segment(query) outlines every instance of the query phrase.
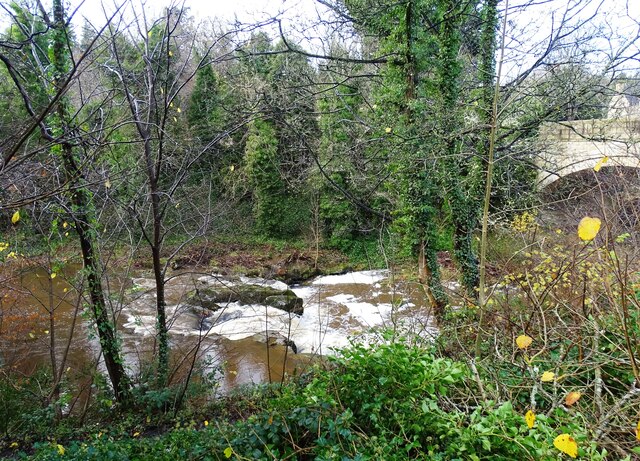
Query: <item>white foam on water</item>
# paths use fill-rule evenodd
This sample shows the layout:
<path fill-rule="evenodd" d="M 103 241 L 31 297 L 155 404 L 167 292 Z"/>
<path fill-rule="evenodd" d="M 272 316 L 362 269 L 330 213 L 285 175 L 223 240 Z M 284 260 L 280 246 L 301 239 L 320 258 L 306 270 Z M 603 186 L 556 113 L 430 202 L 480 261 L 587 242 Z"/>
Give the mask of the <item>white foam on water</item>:
<path fill-rule="evenodd" d="M 287 334 L 289 322 L 295 322 L 297 316 L 288 313 L 284 311 L 270 306 L 258 305 L 240 305 L 236 303 L 231 303 L 223 309 L 215 313 L 212 318 L 214 325 L 210 328 L 209 333 L 220 335 L 232 340 L 240 340 L 269 331 L 275 331 L 280 333 L 285 337 Z M 232 318 L 234 313 L 238 312 L 242 315 L 219 323 L 214 323 L 218 312 L 228 314 Z"/>
<path fill-rule="evenodd" d="M 376 326 L 383 325 L 384 323 L 389 317 L 392 311 L 392 305 L 384 303 L 379 304 L 375 304 L 364 302 L 350 302 L 345 304 L 349 310 L 349 314 L 354 317 L 364 326 Z"/>
<path fill-rule="evenodd" d="M 145 336 L 154 335 L 156 330 L 155 327 L 155 323 L 156 319 L 155 316 L 149 315 L 129 315 L 127 318 L 127 321 L 123 326 L 128 329 L 132 329 L 134 334 L 139 335 Z"/>
<path fill-rule="evenodd" d="M 139 289 L 155 289 L 156 287 L 155 279 L 149 278 L 139 277 L 141 278 L 133 278 L 132 281 L 134 285 L 134 288 Z"/>
<path fill-rule="evenodd" d="M 231 303 L 207 318 L 207 323 L 212 325 L 208 331 L 200 329 L 201 317 L 189 307 L 168 306 L 167 310 L 171 315 L 171 333 L 186 335 L 218 335 L 231 340 L 239 340 L 258 335 L 264 336 L 266 331 L 290 338 L 296 345 L 298 352 L 330 354 L 332 348 L 348 347 L 350 335 L 368 331 L 372 327 L 383 325 L 390 319 L 394 307 L 389 303 L 376 303 L 374 299 L 387 293 L 380 282 L 388 276 L 388 271 L 374 270 L 319 277 L 310 285 L 291 287 L 292 291 L 303 300 L 304 314 L 299 316 L 268 306 Z M 146 335 L 155 334 L 155 315 L 146 315 L 153 312 L 155 301 L 151 296 L 146 295 L 134 301 L 128 310 L 130 316 L 124 327 L 133 329 L 134 334 Z M 282 289 L 288 288 L 284 283 L 255 278 L 241 277 L 235 283 L 256 284 Z M 370 285 L 377 287 L 373 294 L 361 295 L 349 294 L 349 287 L 345 286 L 343 292 L 339 285 Z M 221 283 L 221 279 L 211 276 L 199 278 L 204 283 Z M 147 284 L 139 278 L 141 287 Z M 404 309 L 414 304 L 406 302 Z M 228 285 L 233 282 L 222 280 Z"/>
<path fill-rule="evenodd" d="M 358 299 L 354 296 L 350 294 L 340 294 L 332 296 L 325 298 L 328 300 L 334 302 L 338 304 L 345 304 L 351 302 L 353 302 Z"/>
<path fill-rule="evenodd" d="M 352 284 L 361 284 L 372 285 L 388 277 L 388 270 L 371 270 L 369 271 L 351 272 L 346 274 L 336 275 L 321 276 L 315 279 L 312 283 L 314 285 L 329 285 Z"/>

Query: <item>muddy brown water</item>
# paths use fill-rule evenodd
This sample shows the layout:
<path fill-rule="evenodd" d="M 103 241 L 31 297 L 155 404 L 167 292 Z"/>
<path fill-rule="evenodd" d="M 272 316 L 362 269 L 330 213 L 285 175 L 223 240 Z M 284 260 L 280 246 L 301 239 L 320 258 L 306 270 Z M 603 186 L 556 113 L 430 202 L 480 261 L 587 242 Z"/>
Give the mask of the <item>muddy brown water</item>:
<path fill-rule="evenodd" d="M 298 316 L 266 306 L 229 304 L 220 311 L 205 318 L 203 311 L 185 304 L 186 295 L 196 287 L 213 283 L 237 283 L 271 284 L 284 288 L 280 282 L 244 278 L 230 282 L 210 274 L 181 273 L 174 276 L 167 282 L 167 300 L 174 379 L 179 380 L 197 359 L 214 377 L 222 394 L 242 384 L 275 382 L 305 369 L 314 357 L 334 353 L 335 348 L 347 346 L 351 337 L 370 334 L 377 327 L 392 328 L 401 325 L 427 335 L 433 334 L 435 330 L 419 286 L 391 281 L 388 271 L 364 271 L 335 276 L 319 277 L 303 285 L 291 287 L 304 301 L 304 315 Z M 81 380 L 84 387 L 93 370 L 104 371 L 99 359 L 99 346 L 83 300 L 73 284 L 78 267 L 68 267 L 53 278 L 45 269 L 29 269 L 12 277 L 0 274 L 0 356 L 0 366 L 28 376 L 38 369 L 50 366 L 52 346 L 58 365 L 66 357 L 63 366 L 68 380 Z M 149 274 L 137 273 L 132 276 L 111 276 L 107 284 L 128 371 L 134 377 L 141 373 L 140 363 L 151 363 L 155 346 L 155 297 L 153 280 Z M 292 340 L 298 353 L 282 344 L 283 337 Z"/>

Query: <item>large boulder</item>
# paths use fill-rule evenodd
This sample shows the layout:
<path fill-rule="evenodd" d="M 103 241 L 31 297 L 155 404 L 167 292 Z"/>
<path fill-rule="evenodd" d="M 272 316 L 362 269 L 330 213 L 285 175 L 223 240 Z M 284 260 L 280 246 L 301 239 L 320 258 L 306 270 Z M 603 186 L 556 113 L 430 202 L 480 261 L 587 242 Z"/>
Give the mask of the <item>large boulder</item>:
<path fill-rule="evenodd" d="M 195 289 L 188 297 L 187 304 L 194 306 L 198 306 L 214 312 L 225 307 L 228 303 L 251 304 L 267 305 L 276 308 L 298 315 L 302 315 L 303 311 L 303 300 L 297 296 L 294 292 L 289 289 L 282 290 L 271 286 L 267 286 L 250 284 L 241 284 L 230 286 L 207 286 Z"/>

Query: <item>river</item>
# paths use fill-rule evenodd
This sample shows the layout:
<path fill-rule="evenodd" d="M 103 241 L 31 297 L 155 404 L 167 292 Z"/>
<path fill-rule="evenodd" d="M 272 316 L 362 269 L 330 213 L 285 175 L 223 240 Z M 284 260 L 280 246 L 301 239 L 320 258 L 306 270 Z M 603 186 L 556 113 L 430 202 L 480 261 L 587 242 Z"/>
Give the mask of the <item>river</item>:
<path fill-rule="evenodd" d="M 288 288 L 281 282 L 242 277 L 231 280 L 212 274 L 186 272 L 172 275 L 166 286 L 173 368 L 177 377 L 190 367 L 195 356 L 213 373 L 222 393 L 243 384 L 280 381 L 284 374 L 294 374 L 305 368 L 313 357 L 335 353 L 335 349 L 348 345 L 351 338 L 374 334 L 375 328 L 408 328 L 424 335 L 433 335 L 435 330 L 421 290 L 417 284 L 395 281 L 389 271 L 374 270 L 318 277 L 302 285 L 289 287 L 303 300 L 304 314 L 296 315 L 269 306 L 228 303 L 220 310 L 207 316 L 185 303 L 186 296 L 198 286 L 216 284 L 264 284 L 280 289 Z M 83 313 L 83 303 L 70 283 L 77 268 L 67 268 L 66 273 L 52 275 L 42 269 L 31 269 L 4 285 L 3 301 L 0 305 L 0 364 L 27 375 L 50 363 L 53 327 L 57 361 L 67 352 L 68 359 L 64 364 L 69 378 L 87 376 L 96 365 L 98 346 L 87 314 Z M 155 334 L 155 285 L 150 275 L 139 273 L 112 279 L 109 286 L 127 368 L 132 377 L 140 374 L 139 363 L 149 363 L 153 353 Z M 283 338 L 288 338 L 290 347 L 283 345 Z M 54 311 L 52 327 L 49 309 Z M 72 332 L 70 347 L 67 340 Z"/>

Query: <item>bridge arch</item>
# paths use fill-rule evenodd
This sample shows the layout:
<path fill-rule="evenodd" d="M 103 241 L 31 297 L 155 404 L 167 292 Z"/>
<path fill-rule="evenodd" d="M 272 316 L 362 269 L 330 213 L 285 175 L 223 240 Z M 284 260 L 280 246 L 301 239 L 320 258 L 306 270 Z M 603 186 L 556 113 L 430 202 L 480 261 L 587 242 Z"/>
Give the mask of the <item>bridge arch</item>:
<path fill-rule="evenodd" d="M 565 176 L 584 170 L 593 169 L 600 161 L 601 167 L 615 167 L 640 168 L 640 117 L 625 117 L 627 118 L 569 121 L 543 124 L 540 130 L 539 141 L 539 154 L 536 160 L 538 171 L 538 187 L 543 189 Z"/>

